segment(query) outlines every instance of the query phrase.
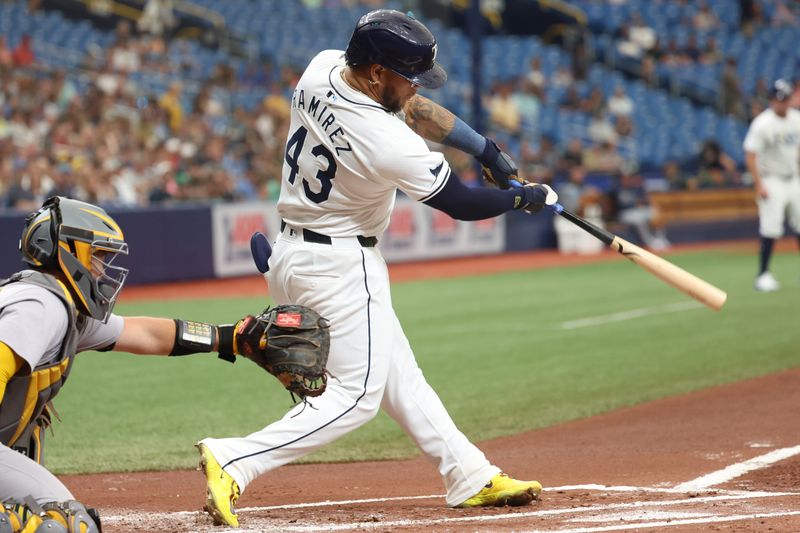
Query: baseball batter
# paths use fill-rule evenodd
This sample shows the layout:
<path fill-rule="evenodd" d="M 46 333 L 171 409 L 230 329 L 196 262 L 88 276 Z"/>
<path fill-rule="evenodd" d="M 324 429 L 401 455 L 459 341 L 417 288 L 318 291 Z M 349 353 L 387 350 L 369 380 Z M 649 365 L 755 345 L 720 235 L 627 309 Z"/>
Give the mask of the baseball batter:
<path fill-rule="evenodd" d="M 392 306 L 387 268 L 377 245 L 388 225 L 397 190 L 461 220 L 487 219 L 517 208 L 536 211 L 558 199 L 550 187 L 534 184 L 510 189 L 508 180 L 516 174 L 516 167 L 508 156 L 443 108 L 416 94 L 417 87 L 438 88 L 447 80 L 443 68 L 435 62 L 436 41 L 424 24 L 398 11 L 378 10 L 361 17 L 346 50 L 321 51 L 309 64 L 294 91 L 278 209 L 284 222 L 266 275 L 273 298 L 279 303 L 293 301 L 314 308 L 330 320 L 331 346 L 328 367 L 332 375 L 325 393 L 311 401 L 312 408 L 298 405 L 283 418 L 244 438 L 207 438 L 198 444 L 206 469 L 208 491 L 207 510 L 217 523 L 238 526 L 238 517 L 234 506 L 240 494 L 257 476 L 311 452 L 370 421 L 382 407 L 436 465 L 444 481 L 448 506 L 526 505 L 539 495 L 542 486 L 537 481 L 518 481 L 507 476 L 458 430 L 434 390 L 426 382 Z M 430 151 L 423 137 L 462 149 L 476 156 L 486 168 L 489 179 L 504 189 L 465 187 L 440 153 Z"/>
<path fill-rule="evenodd" d="M 765 292 L 779 290 L 779 284 L 769 269 L 775 240 L 783 236 L 787 214 L 789 224 L 800 240 L 800 111 L 791 107 L 790 102 L 794 89 L 789 81 L 778 79 L 770 89 L 770 107 L 762 112 L 753 120 L 743 143 L 747 167 L 752 176 L 757 199 L 759 215 L 760 250 L 759 272 L 753 284 L 756 290 Z"/>
<path fill-rule="evenodd" d="M 235 326 L 218 326 L 175 319 L 147 317 L 122 317 L 111 312 L 129 271 L 114 264 L 116 257 L 127 254 L 127 245 L 120 227 L 103 209 L 93 205 L 61 197 L 47 199 L 42 208 L 26 218 L 20 242 L 22 258 L 31 267 L 0 281 L 0 532 L 62 531 L 72 533 L 90 533 L 100 531 L 98 514 L 82 505 L 59 480 L 41 465 L 45 430 L 50 423 L 50 403 L 67 380 L 74 357 L 79 352 L 92 349 L 103 351 L 115 350 L 139 354 L 187 355 L 219 350 L 223 359 L 234 359 Z"/>

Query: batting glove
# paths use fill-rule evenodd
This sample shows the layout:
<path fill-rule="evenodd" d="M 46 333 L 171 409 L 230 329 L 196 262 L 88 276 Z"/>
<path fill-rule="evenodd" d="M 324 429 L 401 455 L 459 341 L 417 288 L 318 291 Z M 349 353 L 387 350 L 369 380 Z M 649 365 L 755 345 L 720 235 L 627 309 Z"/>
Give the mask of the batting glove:
<path fill-rule="evenodd" d="M 545 206 L 550 206 L 555 204 L 558 200 L 558 194 L 548 185 L 529 182 L 522 187 L 522 196 L 516 209 L 522 209 L 529 213 L 533 214 L 537 213 Z"/>
<path fill-rule="evenodd" d="M 517 165 L 509 155 L 499 149 L 495 142 L 487 138 L 483 152 L 476 158 L 482 166 L 483 170 L 483 176 L 487 181 L 501 189 L 509 189 L 511 186 L 509 180 L 516 180 L 518 172 Z"/>

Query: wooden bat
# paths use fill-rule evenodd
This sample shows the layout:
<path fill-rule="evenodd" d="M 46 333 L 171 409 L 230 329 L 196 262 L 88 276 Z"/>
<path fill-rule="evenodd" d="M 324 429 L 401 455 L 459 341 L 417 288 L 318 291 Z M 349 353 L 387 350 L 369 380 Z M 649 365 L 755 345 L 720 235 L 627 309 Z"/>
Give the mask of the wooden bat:
<path fill-rule="evenodd" d="M 712 309 L 718 311 L 722 308 L 727 298 L 727 294 L 720 289 L 684 270 L 670 262 L 605 230 L 566 210 L 560 204 L 556 203 L 550 206 L 558 214 L 592 235 L 625 257 L 669 284 Z"/>

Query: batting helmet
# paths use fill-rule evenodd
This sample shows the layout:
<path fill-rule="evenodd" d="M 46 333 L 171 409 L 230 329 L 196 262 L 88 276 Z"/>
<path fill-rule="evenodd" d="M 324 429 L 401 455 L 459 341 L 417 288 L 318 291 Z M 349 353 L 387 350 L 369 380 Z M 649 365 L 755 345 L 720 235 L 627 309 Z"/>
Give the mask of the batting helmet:
<path fill-rule="evenodd" d="M 435 61 L 437 50 L 436 40 L 430 31 L 420 22 L 412 17 L 395 10 L 382 9 L 370 12 L 360 18 L 354 30 L 348 45 L 345 56 L 348 65 L 355 66 L 366 64 L 379 64 L 391 70 L 415 84 L 426 88 L 435 89 L 441 87 L 447 79 L 446 71 Z"/>
<path fill-rule="evenodd" d="M 106 322 L 128 273 L 128 269 L 111 265 L 118 254 L 128 255 L 128 247 L 120 227 L 102 208 L 86 203 L 62 197 L 52 197 L 45 201 L 41 208 L 26 218 L 19 245 L 23 261 L 37 268 L 43 268 L 61 273 L 76 299 L 77 308 L 87 316 Z"/>

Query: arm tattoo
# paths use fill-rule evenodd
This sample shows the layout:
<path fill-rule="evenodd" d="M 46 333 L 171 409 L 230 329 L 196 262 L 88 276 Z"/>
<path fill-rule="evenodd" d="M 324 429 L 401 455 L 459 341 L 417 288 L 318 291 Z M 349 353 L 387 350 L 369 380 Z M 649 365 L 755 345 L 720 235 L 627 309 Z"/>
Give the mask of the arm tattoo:
<path fill-rule="evenodd" d="M 404 109 L 405 113 L 405 122 L 412 130 L 422 137 L 430 141 L 441 143 L 451 132 L 455 124 L 456 117 L 449 111 L 443 107 L 428 99 L 419 95 L 414 95 L 406 104 Z"/>

